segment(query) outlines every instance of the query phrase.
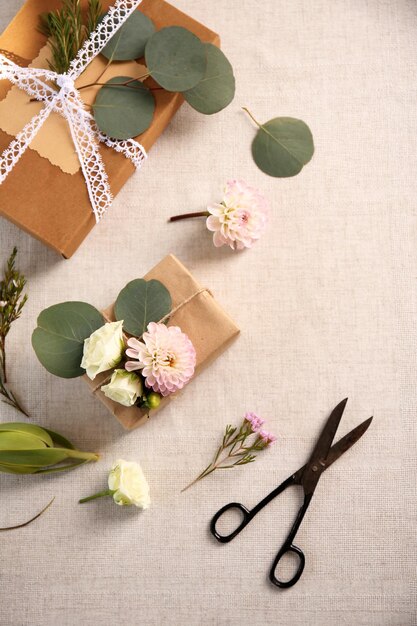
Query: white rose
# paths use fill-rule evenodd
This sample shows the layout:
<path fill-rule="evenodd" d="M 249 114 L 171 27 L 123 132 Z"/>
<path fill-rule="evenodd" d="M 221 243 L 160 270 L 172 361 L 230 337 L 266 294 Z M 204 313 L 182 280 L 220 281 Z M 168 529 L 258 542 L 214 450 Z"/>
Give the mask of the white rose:
<path fill-rule="evenodd" d="M 124 406 L 131 406 L 135 404 L 138 397 L 142 395 L 143 389 L 141 379 L 135 374 L 122 369 L 116 369 L 113 373 L 110 381 L 108 384 L 101 387 L 101 391 L 110 399 Z"/>
<path fill-rule="evenodd" d="M 85 369 L 88 376 L 92 381 L 100 373 L 111 369 L 117 365 L 121 360 L 124 348 L 123 331 L 122 333 L 123 321 L 107 323 L 93 333 L 90 337 L 85 340 L 84 345 L 83 358 L 80 366 Z"/>
<path fill-rule="evenodd" d="M 135 462 L 131 462 L 120 459 L 114 463 L 109 474 L 108 481 L 109 488 L 113 493 L 113 498 L 117 505 L 133 505 L 146 510 L 150 504 L 149 486 L 140 465 Z"/>

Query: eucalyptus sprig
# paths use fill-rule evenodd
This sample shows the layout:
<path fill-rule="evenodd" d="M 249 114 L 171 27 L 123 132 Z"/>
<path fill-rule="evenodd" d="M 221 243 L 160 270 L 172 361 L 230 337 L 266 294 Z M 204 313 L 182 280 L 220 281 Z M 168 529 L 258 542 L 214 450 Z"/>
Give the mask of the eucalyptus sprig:
<path fill-rule="evenodd" d="M 28 415 L 22 407 L 14 394 L 10 389 L 7 384 L 6 353 L 6 338 L 11 328 L 12 323 L 18 319 L 27 300 L 27 294 L 22 294 L 26 284 L 26 278 L 16 269 L 15 262 L 17 254 L 17 249 L 15 246 L 7 262 L 3 278 L 0 282 L 0 395 L 4 397 L 4 402 L 12 406 L 25 415 Z"/>
<path fill-rule="evenodd" d="M 231 425 L 226 426 L 224 435 L 221 443 L 211 463 L 189 484 L 181 490 L 183 492 L 199 481 L 218 469 L 232 469 L 239 466 L 254 462 L 256 458 L 256 453 L 273 444 L 276 440 L 275 436 L 261 429 L 265 421 L 253 413 L 247 413 L 239 429 Z"/>

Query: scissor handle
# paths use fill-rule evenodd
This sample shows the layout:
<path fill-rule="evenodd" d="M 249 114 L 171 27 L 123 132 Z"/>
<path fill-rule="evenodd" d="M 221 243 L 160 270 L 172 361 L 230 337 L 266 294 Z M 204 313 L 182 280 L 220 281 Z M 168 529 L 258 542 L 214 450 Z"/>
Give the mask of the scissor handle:
<path fill-rule="evenodd" d="M 253 517 L 253 516 L 250 510 L 240 503 L 236 502 L 232 502 L 221 508 L 213 517 L 210 523 L 210 530 L 213 536 L 221 543 L 228 543 L 242 531 Z M 242 515 L 242 521 L 232 532 L 226 535 L 223 535 L 217 531 L 216 526 L 217 522 L 223 515 L 227 511 L 232 509 L 238 510 Z"/>
<path fill-rule="evenodd" d="M 312 494 L 306 494 L 304 497 L 304 501 L 298 512 L 297 516 L 290 531 L 286 540 L 276 556 L 269 573 L 269 578 L 272 583 L 278 587 L 283 588 L 288 588 L 293 586 L 300 578 L 304 569 L 305 563 L 305 556 L 301 549 L 296 546 L 292 543 L 297 533 L 312 498 Z M 299 560 L 298 568 L 293 577 L 287 581 L 280 581 L 276 575 L 276 569 L 282 557 L 289 552 L 296 554 Z"/>
<path fill-rule="evenodd" d="M 303 572 L 305 564 L 305 556 L 301 549 L 291 543 L 289 544 L 284 544 L 280 551 L 278 553 L 274 561 L 269 574 L 269 580 L 275 585 L 280 588 L 289 588 L 296 584 Z M 293 577 L 287 581 L 282 581 L 277 578 L 276 571 L 279 562 L 283 556 L 290 552 L 294 552 L 297 556 L 299 561 L 298 568 Z"/>

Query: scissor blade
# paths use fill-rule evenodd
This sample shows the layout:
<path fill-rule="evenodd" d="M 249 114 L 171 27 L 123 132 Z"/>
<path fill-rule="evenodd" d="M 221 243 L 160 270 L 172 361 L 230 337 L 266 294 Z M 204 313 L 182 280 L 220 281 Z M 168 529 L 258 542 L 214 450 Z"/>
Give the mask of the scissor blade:
<path fill-rule="evenodd" d="M 321 434 L 311 455 L 309 462 L 317 461 L 326 459 L 330 449 L 338 427 L 346 405 L 348 399 L 346 398 L 335 407 L 322 430 Z"/>
<path fill-rule="evenodd" d="M 326 469 L 333 463 L 350 448 L 361 438 L 368 428 L 372 421 L 373 417 L 370 417 L 351 431 L 341 439 L 337 443 L 332 446 L 326 459 L 325 460 Z"/>

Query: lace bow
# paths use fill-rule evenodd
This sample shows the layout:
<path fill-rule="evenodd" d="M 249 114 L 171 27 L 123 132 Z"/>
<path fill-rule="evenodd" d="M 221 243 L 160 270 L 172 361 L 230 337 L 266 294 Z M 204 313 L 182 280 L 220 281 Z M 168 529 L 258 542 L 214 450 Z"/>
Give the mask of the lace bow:
<path fill-rule="evenodd" d="M 100 141 L 130 159 L 138 169 L 147 155 L 142 145 L 132 139 L 120 141 L 109 138 L 98 129 L 92 115 L 87 111 L 74 83 L 87 66 L 100 52 L 116 32 L 139 5 L 142 0 L 116 0 L 96 29 L 85 42 L 65 74 L 58 74 L 50 70 L 20 66 L 0 53 L 0 79 L 7 79 L 34 98 L 45 103 L 44 108 L 27 123 L 0 157 L 0 183 L 1 185 L 30 144 L 52 111 L 59 113 L 67 120 L 85 180 L 90 200 L 97 223 L 113 201 L 108 178 L 99 150 Z M 51 82 L 59 87 L 59 91 L 50 86 Z"/>

